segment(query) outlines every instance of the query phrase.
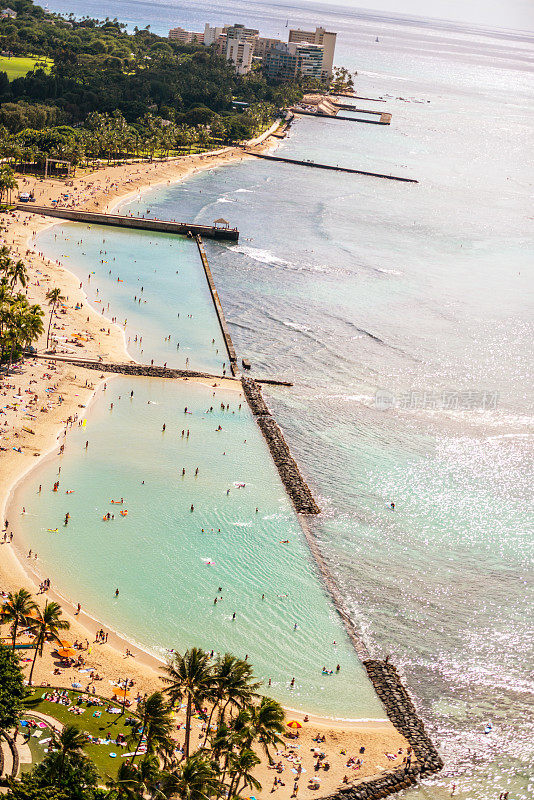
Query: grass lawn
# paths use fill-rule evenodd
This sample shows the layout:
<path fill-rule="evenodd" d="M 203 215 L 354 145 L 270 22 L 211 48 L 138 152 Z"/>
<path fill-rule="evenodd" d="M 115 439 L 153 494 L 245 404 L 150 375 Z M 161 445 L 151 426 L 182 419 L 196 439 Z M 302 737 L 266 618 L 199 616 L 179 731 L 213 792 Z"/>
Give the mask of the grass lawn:
<path fill-rule="evenodd" d="M 109 744 L 98 744 L 88 743 L 85 748 L 85 752 L 94 762 L 101 777 L 105 779 L 107 775 L 115 777 L 118 769 L 123 760 L 122 754 L 129 752 L 128 748 L 116 744 L 115 739 L 118 733 L 128 736 L 132 729 L 130 725 L 125 725 L 125 721 L 131 715 L 127 708 L 124 715 L 111 714 L 106 711 L 107 706 L 119 707 L 111 701 L 101 706 L 87 706 L 88 695 L 70 690 L 68 692 L 69 698 L 75 706 L 79 699 L 83 700 L 81 707 L 85 711 L 80 715 L 69 712 L 67 707 L 58 703 L 51 702 L 41 699 L 44 692 L 52 690 L 39 687 L 25 701 L 27 712 L 24 718 L 31 718 L 32 710 L 42 713 L 54 718 L 63 725 L 73 725 L 93 737 L 103 739 L 108 738 L 114 740 Z M 33 755 L 35 749 L 45 750 L 38 742 L 38 738 L 32 737 L 29 743 Z M 94 711 L 102 713 L 100 717 L 93 717 Z M 47 738 L 49 733 L 44 732 L 41 738 Z M 116 758 L 110 757 L 110 753 L 116 753 Z M 24 727 L 19 730 L 24 731 Z"/>
<path fill-rule="evenodd" d="M 36 63 L 46 63 L 46 69 L 49 70 L 52 64 L 52 60 L 44 57 L 35 58 L 33 57 L 13 57 L 11 58 L 0 56 L 0 72 L 6 72 L 9 80 L 11 81 L 19 77 L 24 77 L 29 71 L 33 70 Z"/>
<path fill-rule="evenodd" d="M 40 763 L 44 755 L 45 745 L 40 745 L 40 739 L 44 740 L 49 738 L 51 734 L 50 726 L 46 725 L 45 727 L 40 727 L 33 731 L 27 742 L 32 756 L 32 764 L 21 764 L 21 772 L 27 772 L 36 764 Z M 19 724 L 19 742 L 27 739 L 29 728 Z M 24 714 L 24 720 L 34 719 L 39 724 L 46 724 L 29 714 Z"/>

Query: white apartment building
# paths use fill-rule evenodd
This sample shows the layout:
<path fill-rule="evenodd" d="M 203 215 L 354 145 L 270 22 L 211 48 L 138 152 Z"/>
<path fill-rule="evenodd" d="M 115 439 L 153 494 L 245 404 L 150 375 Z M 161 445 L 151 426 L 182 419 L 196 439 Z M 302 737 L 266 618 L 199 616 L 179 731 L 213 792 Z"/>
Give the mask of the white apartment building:
<path fill-rule="evenodd" d="M 323 46 L 323 59 L 322 70 L 328 77 L 332 76 L 334 56 L 337 34 L 333 32 L 328 32 L 322 27 L 318 27 L 313 31 L 306 31 L 299 29 L 290 29 L 288 43 L 309 43 Z"/>
<path fill-rule="evenodd" d="M 232 38 L 227 38 L 226 43 L 226 58 L 234 64 L 236 71 L 239 75 L 245 75 L 251 70 L 254 51 L 254 44 L 244 39 Z"/>
<path fill-rule="evenodd" d="M 221 37 L 225 30 L 223 26 L 218 27 L 216 26 L 211 26 L 206 22 L 204 32 L 204 42 L 205 46 L 209 46 L 213 44 Z"/>

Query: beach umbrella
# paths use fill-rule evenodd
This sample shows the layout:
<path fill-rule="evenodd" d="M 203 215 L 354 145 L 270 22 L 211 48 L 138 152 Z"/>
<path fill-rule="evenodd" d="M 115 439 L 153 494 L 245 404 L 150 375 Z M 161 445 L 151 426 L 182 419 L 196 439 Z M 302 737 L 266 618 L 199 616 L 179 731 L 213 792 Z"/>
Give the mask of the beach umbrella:
<path fill-rule="evenodd" d="M 61 648 L 67 649 L 71 649 L 72 648 L 72 644 L 70 641 L 66 640 L 59 640 L 59 645 L 60 643 Z"/>
<path fill-rule="evenodd" d="M 114 698 L 115 697 L 119 699 L 124 699 L 130 695 L 130 691 L 126 689 L 119 688 L 115 688 L 113 691 Z"/>
<path fill-rule="evenodd" d="M 299 722 L 295 720 L 291 720 L 287 722 L 287 726 L 291 728 L 296 729 L 302 728 L 302 724 Z"/>
<path fill-rule="evenodd" d="M 68 648 L 58 648 L 57 651 L 58 655 L 62 658 L 71 658 L 76 656 L 78 652 L 71 647 L 66 647 Z"/>

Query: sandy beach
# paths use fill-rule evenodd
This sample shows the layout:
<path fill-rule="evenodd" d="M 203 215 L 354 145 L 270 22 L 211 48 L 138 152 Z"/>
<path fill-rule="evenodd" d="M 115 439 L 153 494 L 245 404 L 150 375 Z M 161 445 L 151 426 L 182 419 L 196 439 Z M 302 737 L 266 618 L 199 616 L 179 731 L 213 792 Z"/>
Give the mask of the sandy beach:
<path fill-rule="evenodd" d="M 7 592 L 24 586 L 35 593 L 39 584 L 38 561 L 16 555 L 16 528 L 13 517 L 21 511 L 9 501 L 16 496 L 16 487 L 40 460 L 58 452 L 70 420 L 77 422 L 86 415 L 99 384 L 113 379 L 95 370 L 82 369 L 71 364 L 30 358 L 4 378 L 0 390 L 4 398 L 4 408 L 1 415 L 0 502 L 7 532 L 15 531 L 15 542 L 3 541 L 0 545 L 0 590 Z M 2 217 L 2 241 L 12 249 L 12 255 L 23 259 L 29 271 L 28 299 L 48 310 L 45 294 L 52 287 L 61 287 L 65 300 L 55 321 L 56 330 L 67 343 L 80 335 L 84 347 L 68 346 L 65 353 L 120 363 L 133 361 L 127 351 L 122 327 L 111 324 L 89 305 L 78 279 L 62 266 L 32 249 L 31 242 L 40 231 L 56 222 L 20 211 Z M 299 796 L 325 795 L 339 785 L 346 774 L 351 781 L 399 765 L 406 753 L 407 743 L 388 721 L 357 722 L 335 721 L 311 717 L 300 732 L 298 753 L 306 772 L 300 782 Z M 104 212 L 117 205 L 118 201 L 158 185 L 183 180 L 193 173 L 247 158 L 241 149 L 230 148 L 220 155 L 187 157 L 166 162 L 142 163 L 102 168 L 73 179 L 68 206 Z M 80 642 L 84 648 L 80 653 L 101 678 L 96 684 L 96 693 L 111 697 L 113 682 L 127 678 L 134 681 L 136 693 L 151 692 L 161 687 L 159 676 L 161 664 L 150 655 L 136 648 L 109 630 L 107 644 L 95 644 L 95 633 L 102 625 L 83 611 L 77 616 L 71 600 L 56 593 L 54 587 L 46 596 L 59 600 L 71 625 L 68 638 Z M 280 797 L 289 797 L 294 786 L 290 750 L 276 758 L 284 764 L 284 772 L 276 773 L 263 764 L 257 773 L 265 794 L 271 791 L 275 775 L 285 782 L 273 792 Z M 70 686 L 73 680 L 87 681 L 72 668 L 53 675 L 57 660 L 48 652 L 36 665 L 34 683 Z M 49 205 L 65 191 L 64 182 L 19 176 L 19 190 L 34 190 L 36 204 Z M 326 742 L 317 745 L 326 755 L 331 767 L 329 771 L 314 772 L 313 739 L 318 733 L 325 734 Z M 307 779 L 317 773 L 321 779 L 319 790 L 306 790 Z M 48 313 L 45 320 L 45 334 L 36 346 L 39 353 L 45 352 Z M 358 770 L 345 764 L 350 757 L 364 761 Z M 239 384 L 225 380 L 228 388 L 239 389 Z M 302 721 L 303 715 L 291 711 L 290 717 Z M 127 647 L 133 656 L 125 656 Z"/>

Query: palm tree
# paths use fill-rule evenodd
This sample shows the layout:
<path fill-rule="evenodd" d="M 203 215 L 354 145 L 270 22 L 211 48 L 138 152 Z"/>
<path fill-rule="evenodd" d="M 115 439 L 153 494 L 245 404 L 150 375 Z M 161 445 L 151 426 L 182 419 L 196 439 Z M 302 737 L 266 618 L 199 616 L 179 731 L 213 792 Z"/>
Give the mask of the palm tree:
<path fill-rule="evenodd" d="M 46 293 L 46 299 L 48 300 L 48 304 L 51 308 L 50 319 L 47 334 L 46 350 L 49 345 L 50 332 L 52 321 L 55 311 L 57 305 L 65 300 L 64 296 L 61 293 L 61 288 L 53 288 Z"/>
<path fill-rule="evenodd" d="M 248 739 L 249 747 L 255 739 L 261 744 L 268 758 L 270 764 L 274 763 L 269 751 L 269 746 L 280 744 L 283 741 L 279 735 L 285 731 L 285 715 L 283 707 L 276 701 L 267 697 L 262 697 L 260 704 L 250 708 L 251 719 L 250 720 L 250 735 Z"/>
<path fill-rule="evenodd" d="M 170 798 L 178 797 L 182 800 L 209 800 L 220 795 L 223 788 L 218 778 L 214 767 L 202 753 L 197 752 L 184 760 L 176 772 L 171 773 L 164 777 L 162 784 L 165 797 Z"/>
<path fill-rule="evenodd" d="M 253 700 L 257 695 L 256 690 L 260 687 L 261 683 L 255 680 L 252 673 L 252 668 L 249 662 L 238 658 L 229 653 L 218 657 L 213 668 L 213 704 L 208 723 L 205 744 L 209 733 L 212 718 L 216 709 L 220 709 L 219 722 L 224 721 L 225 714 L 227 707 L 242 708 Z"/>
<path fill-rule="evenodd" d="M 200 710 L 201 703 L 209 696 L 212 688 L 212 671 L 209 654 L 199 648 L 190 648 L 183 656 L 176 652 L 165 669 L 167 674 L 163 679 L 169 686 L 165 691 L 170 697 L 173 702 L 181 701 L 185 696 L 187 704 L 186 711 L 185 743 L 184 747 L 186 759 L 189 755 L 190 745 L 191 717 L 193 708 Z"/>
<path fill-rule="evenodd" d="M 70 624 L 67 620 L 61 619 L 62 610 L 58 603 L 47 601 L 43 610 L 38 612 L 32 623 L 32 631 L 35 637 L 34 643 L 35 649 L 34 656 L 29 677 L 29 685 L 32 686 L 32 678 L 37 656 L 38 655 L 42 656 L 45 643 L 50 642 L 60 643 L 59 632 L 70 628 Z"/>
<path fill-rule="evenodd" d="M 11 264 L 9 270 L 10 275 L 11 279 L 11 283 L 10 287 L 12 292 L 18 280 L 23 288 L 26 287 L 28 275 L 27 269 L 23 261 L 19 260 L 16 262 Z"/>
<path fill-rule="evenodd" d="M 135 761 L 143 736 L 146 740 L 146 757 L 155 754 L 165 757 L 173 748 L 173 743 L 171 737 L 173 727 L 172 710 L 161 692 L 155 692 L 139 704 L 138 711 L 140 718 L 140 725 L 137 732 L 132 731 L 132 741 L 136 742 L 135 751 L 131 763 Z"/>
<path fill-rule="evenodd" d="M 250 714 L 248 710 L 241 710 L 230 726 L 223 722 L 219 724 L 215 733 L 211 738 L 210 743 L 210 756 L 219 766 L 221 783 L 224 783 L 230 763 L 235 751 L 242 749 L 247 739 L 249 732 L 248 724 L 250 720 Z"/>
<path fill-rule="evenodd" d="M 254 767 L 258 765 L 261 761 L 259 757 L 249 748 L 244 747 L 238 754 L 232 754 L 230 761 L 230 770 L 231 778 L 227 796 L 231 798 L 238 796 L 240 792 L 248 786 L 256 790 L 261 790 L 262 785 L 251 773 Z M 243 779 L 245 781 L 240 788 L 240 784 Z"/>
<path fill-rule="evenodd" d="M 218 659 L 215 666 L 214 675 L 215 681 L 222 691 L 222 697 L 224 704 L 221 709 L 221 716 L 223 720 L 228 706 L 235 708 L 243 708 L 252 702 L 258 695 L 257 690 L 261 687 L 261 682 L 256 680 L 253 675 L 253 669 L 249 662 L 238 658 L 229 653 Z"/>
<path fill-rule="evenodd" d="M 165 796 L 157 788 L 161 778 L 158 760 L 154 756 L 143 760 L 138 765 L 130 762 L 125 762 L 120 765 L 116 779 L 108 778 L 107 787 L 116 791 L 116 800 L 138 800 L 150 794 L 151 798 Z"/>
<path fill-rule="evenodd" d="M 0 171 L 0 202 L 1 202 L 6 191 L 10 194 L 13 189 L 17 188 L 18 185 L 11 167 L 4 165 Z"/>
<path fill-rule="evenodd" d="M 16 592 L 10 592 L 6 601 L 0 610 L 0 624 L 12 623 L 12 650 L 15 651 L 15 647 L 18 628 L 27 626 L 37 608 L 37 606 L 29 592 L 23 588 Z"/>
<path fill-rule="evenodd" d="M 43 332 L 44 328 L 42 319 L 44 315 L 44 313 L 39 305 L 36 304 L 29 307 L 26 314 L 24 316 L 21 325 L 20 337 L 23 344 L 28 347 L 35 341 L 36 341 Z"/>
<path fill-rule="evenodd" d="M 68 757 L 74 754 L 78 755 L 82 754 L 84 745 L 87 743 L 87 737 L 78 728 L 72 725 L 69 725 L 64 727 L 61 733 L 52 735 L 52 747 L 57 748 L 58 752 L 57 767 L 57 777 L 59 783 L 63 775 L 65 763 Z"/>

